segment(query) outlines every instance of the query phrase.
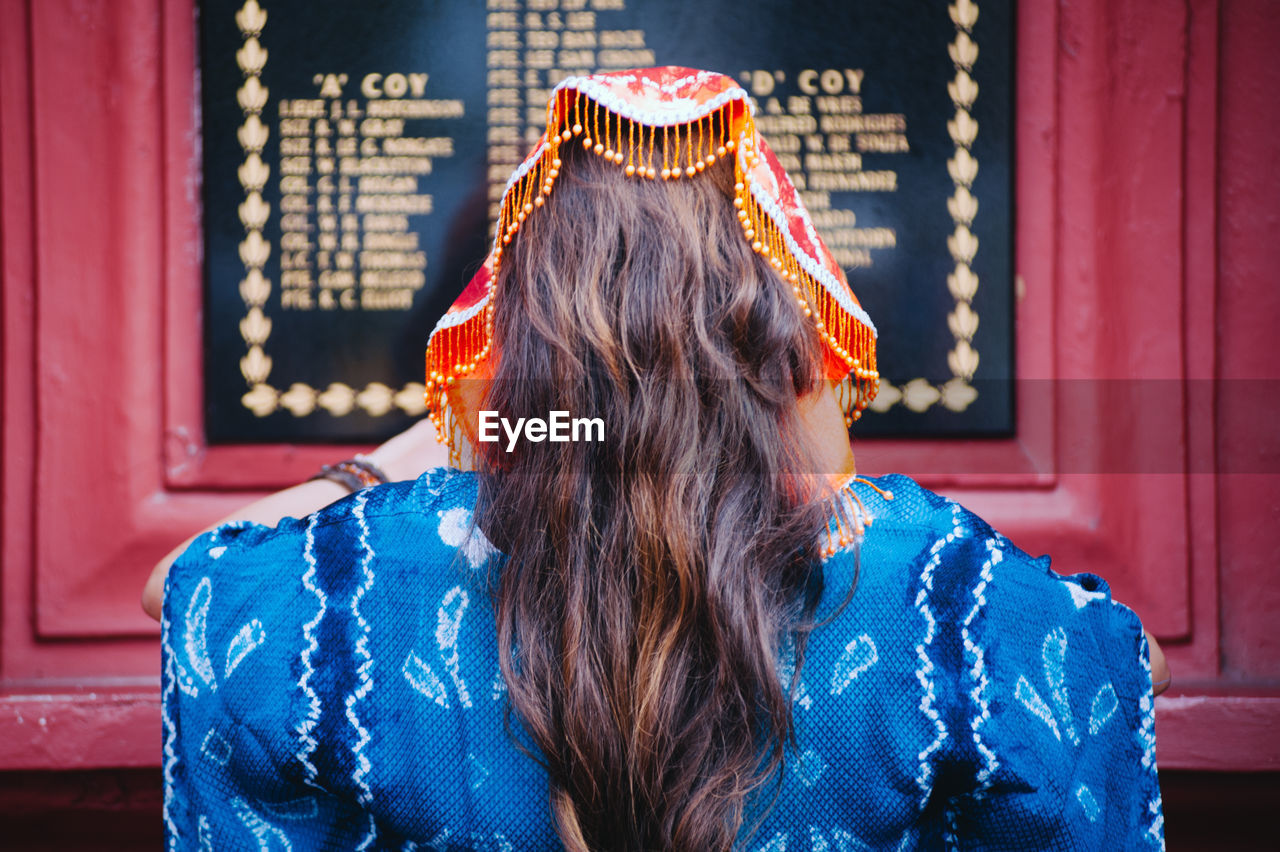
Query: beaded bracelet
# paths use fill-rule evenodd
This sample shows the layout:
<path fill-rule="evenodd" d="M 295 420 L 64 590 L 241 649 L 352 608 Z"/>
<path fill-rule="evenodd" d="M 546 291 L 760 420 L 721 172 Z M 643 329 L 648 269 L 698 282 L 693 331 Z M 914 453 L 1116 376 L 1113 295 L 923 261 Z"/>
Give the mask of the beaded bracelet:
<path fill-rule="evenodd" d="M 358 456 L 332 465 L 324 465 L 310 480 L 326 479 L 339 483 L 353 493 L 360 490 L 388 482 L 388 478 L 384 472 L 364 457 Z"/>

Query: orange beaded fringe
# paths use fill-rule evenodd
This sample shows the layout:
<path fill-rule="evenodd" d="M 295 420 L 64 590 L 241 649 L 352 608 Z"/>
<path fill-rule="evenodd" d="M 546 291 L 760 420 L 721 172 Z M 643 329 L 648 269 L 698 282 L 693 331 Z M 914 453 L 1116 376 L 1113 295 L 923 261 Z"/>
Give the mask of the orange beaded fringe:
<path fill-rule="evenodd" d="M 825 559 L 837 552 L 861 540 L 866 528 L 872 525 L 873 518 L 857 494 L 849 486 L 855 482 L 868 486 L 887 502 L 894 499 L 894 492 L 881 488 L 863 477 L 851 474 L 835 488 L 835 492 L 830 499 L 832 504 L 832 519 L 825 531 L 825 543 L 819 548 L 820 556 Z"/>
<path fill-rule="evenodd" d="M 693 178 L 723 156 L 735 155 L 735 206 L 748 243 L 791 284 L 796 300 L 827 345 L 827 375 L 844 377 L 837 389 L 847 426 L 859 417 L 879 388 L 874 332 L 843 309 L 834 295 L 803 267 L 788 243 L 787 235 L 750 190 L 747 170 L 758 162 L 754 121 L 744 103 L 734 100 L 691 122 L 655 127 L 620 116 L 574 89 L 563 89 L 548 105 L 546 137 L 537 156 L 518 168 L 504 194 L 495 233 L 489 293 L 493 291 L 505 246 L 509 245 L 528 216 L 545 204 L 561 168 L 560 146 L 578 142 L 583 148 L 624 168 L 627 177 L 670 180 Z M 455 325 L 437 328 L 426 351 L 426 403 L 439 438 L 456 447 L 457 422 L 446 413 L 448 391 L 478 367 L 491 351 L 493 306 L 491 297 L 481 309 Z"/>

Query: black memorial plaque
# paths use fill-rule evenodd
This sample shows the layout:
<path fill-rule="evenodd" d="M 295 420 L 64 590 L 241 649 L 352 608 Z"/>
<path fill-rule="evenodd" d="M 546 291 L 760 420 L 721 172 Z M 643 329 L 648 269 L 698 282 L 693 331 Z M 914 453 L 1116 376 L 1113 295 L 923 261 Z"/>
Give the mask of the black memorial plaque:
<path fill-rule="evenodd" d="M 326 0 L 202 0 L 200 8 L 206 256 L 205 371 L 206 428 L 210 442 L 371 441 L 394 434 L 422 412 L 422 353 L 431 328 L 482 260 L 505 181 L 543 129 L 548 91 L 566 75 L 661 64 L 713 69 L 737 78 L 754 95 L 759 128 L 801 189 L 819 231 L 849 275 L 852 287 L 880 330 L 881 394 L 854 430 L 863 435 L 944 436 L 1009 434 L 1013 428 L 1012 116 L 1013 23 L 1009 0 L 930 0 L 891 4 L 862 0 L 785 3 L 659 0 L 498 0 L 465 4 L 400 0 L 356 4 Z"/>

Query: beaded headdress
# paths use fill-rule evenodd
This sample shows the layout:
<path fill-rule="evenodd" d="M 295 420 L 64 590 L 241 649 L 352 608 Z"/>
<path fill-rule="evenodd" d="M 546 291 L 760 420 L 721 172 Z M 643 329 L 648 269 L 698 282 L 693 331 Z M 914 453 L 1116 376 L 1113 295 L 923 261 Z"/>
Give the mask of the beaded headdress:
<path fill-rule="evenodd" d="M 448 441 L 454 459 L 462 452 L 458 432 L 464 406 L 459 388 L 465 378 L 483 379 L 492 374 L 492 327 L 494 288 L 503 254 L 528 216 L 536 215 L 553 189 L 561 167 L 561 146 L 579 145 L 613 163 L 635 180 L 692 180 L 717 159 L 733 157 L 735 178 L 734 200 L 746 240 L 792 285 L 795 297 L 825 344 L 825 375 L 834 384 L 848 424 L 858 417 L 878 390 L 875 327 L 850 290 L 843 271 L 822 242 L 791 180 L 756 129 L 748 93 L 730 78 L 717 73 L 676 67 L 661 67 L 566 78 L 552 91 L 547 108 L 547 131 L 509 180 L 501 202 L 493 247 L 482 267 L 435 327 L 426 350 L 426 403 L 440 439 Z"/>

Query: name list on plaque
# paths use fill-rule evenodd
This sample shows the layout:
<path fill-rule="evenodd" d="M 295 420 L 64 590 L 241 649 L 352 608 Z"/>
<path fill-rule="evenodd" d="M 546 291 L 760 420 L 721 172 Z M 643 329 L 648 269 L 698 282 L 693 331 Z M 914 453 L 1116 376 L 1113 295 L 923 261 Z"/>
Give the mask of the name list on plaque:
<path fill-rule="evenodd" d="M 781 9 L 772 4 L 710 1 L 693 8 L 671 0 L 487 0 L 482 5 L 391 1 L 372 8 L 312 0 L 203 0 L 200 5 L 206 255 L 205 390 L 206 428 L 211 442 L 370 441 L 395 433 L 422 413 L 422 354 L 430 329 L 484 258 L 506 181 L 543 131 L 549 93 L 564 77 L 660 64 L 707 68 L 734 76 L 753 97 L 757 125 L 796 184 L 817 228 L 880 330 L 881 396 L 856 427 L 863 434 L 1007 434 L 1012 428 L 1011 15 L 1008 2 L 931 2 L 905 9 L 866 0 L 820 2 Z"/>

